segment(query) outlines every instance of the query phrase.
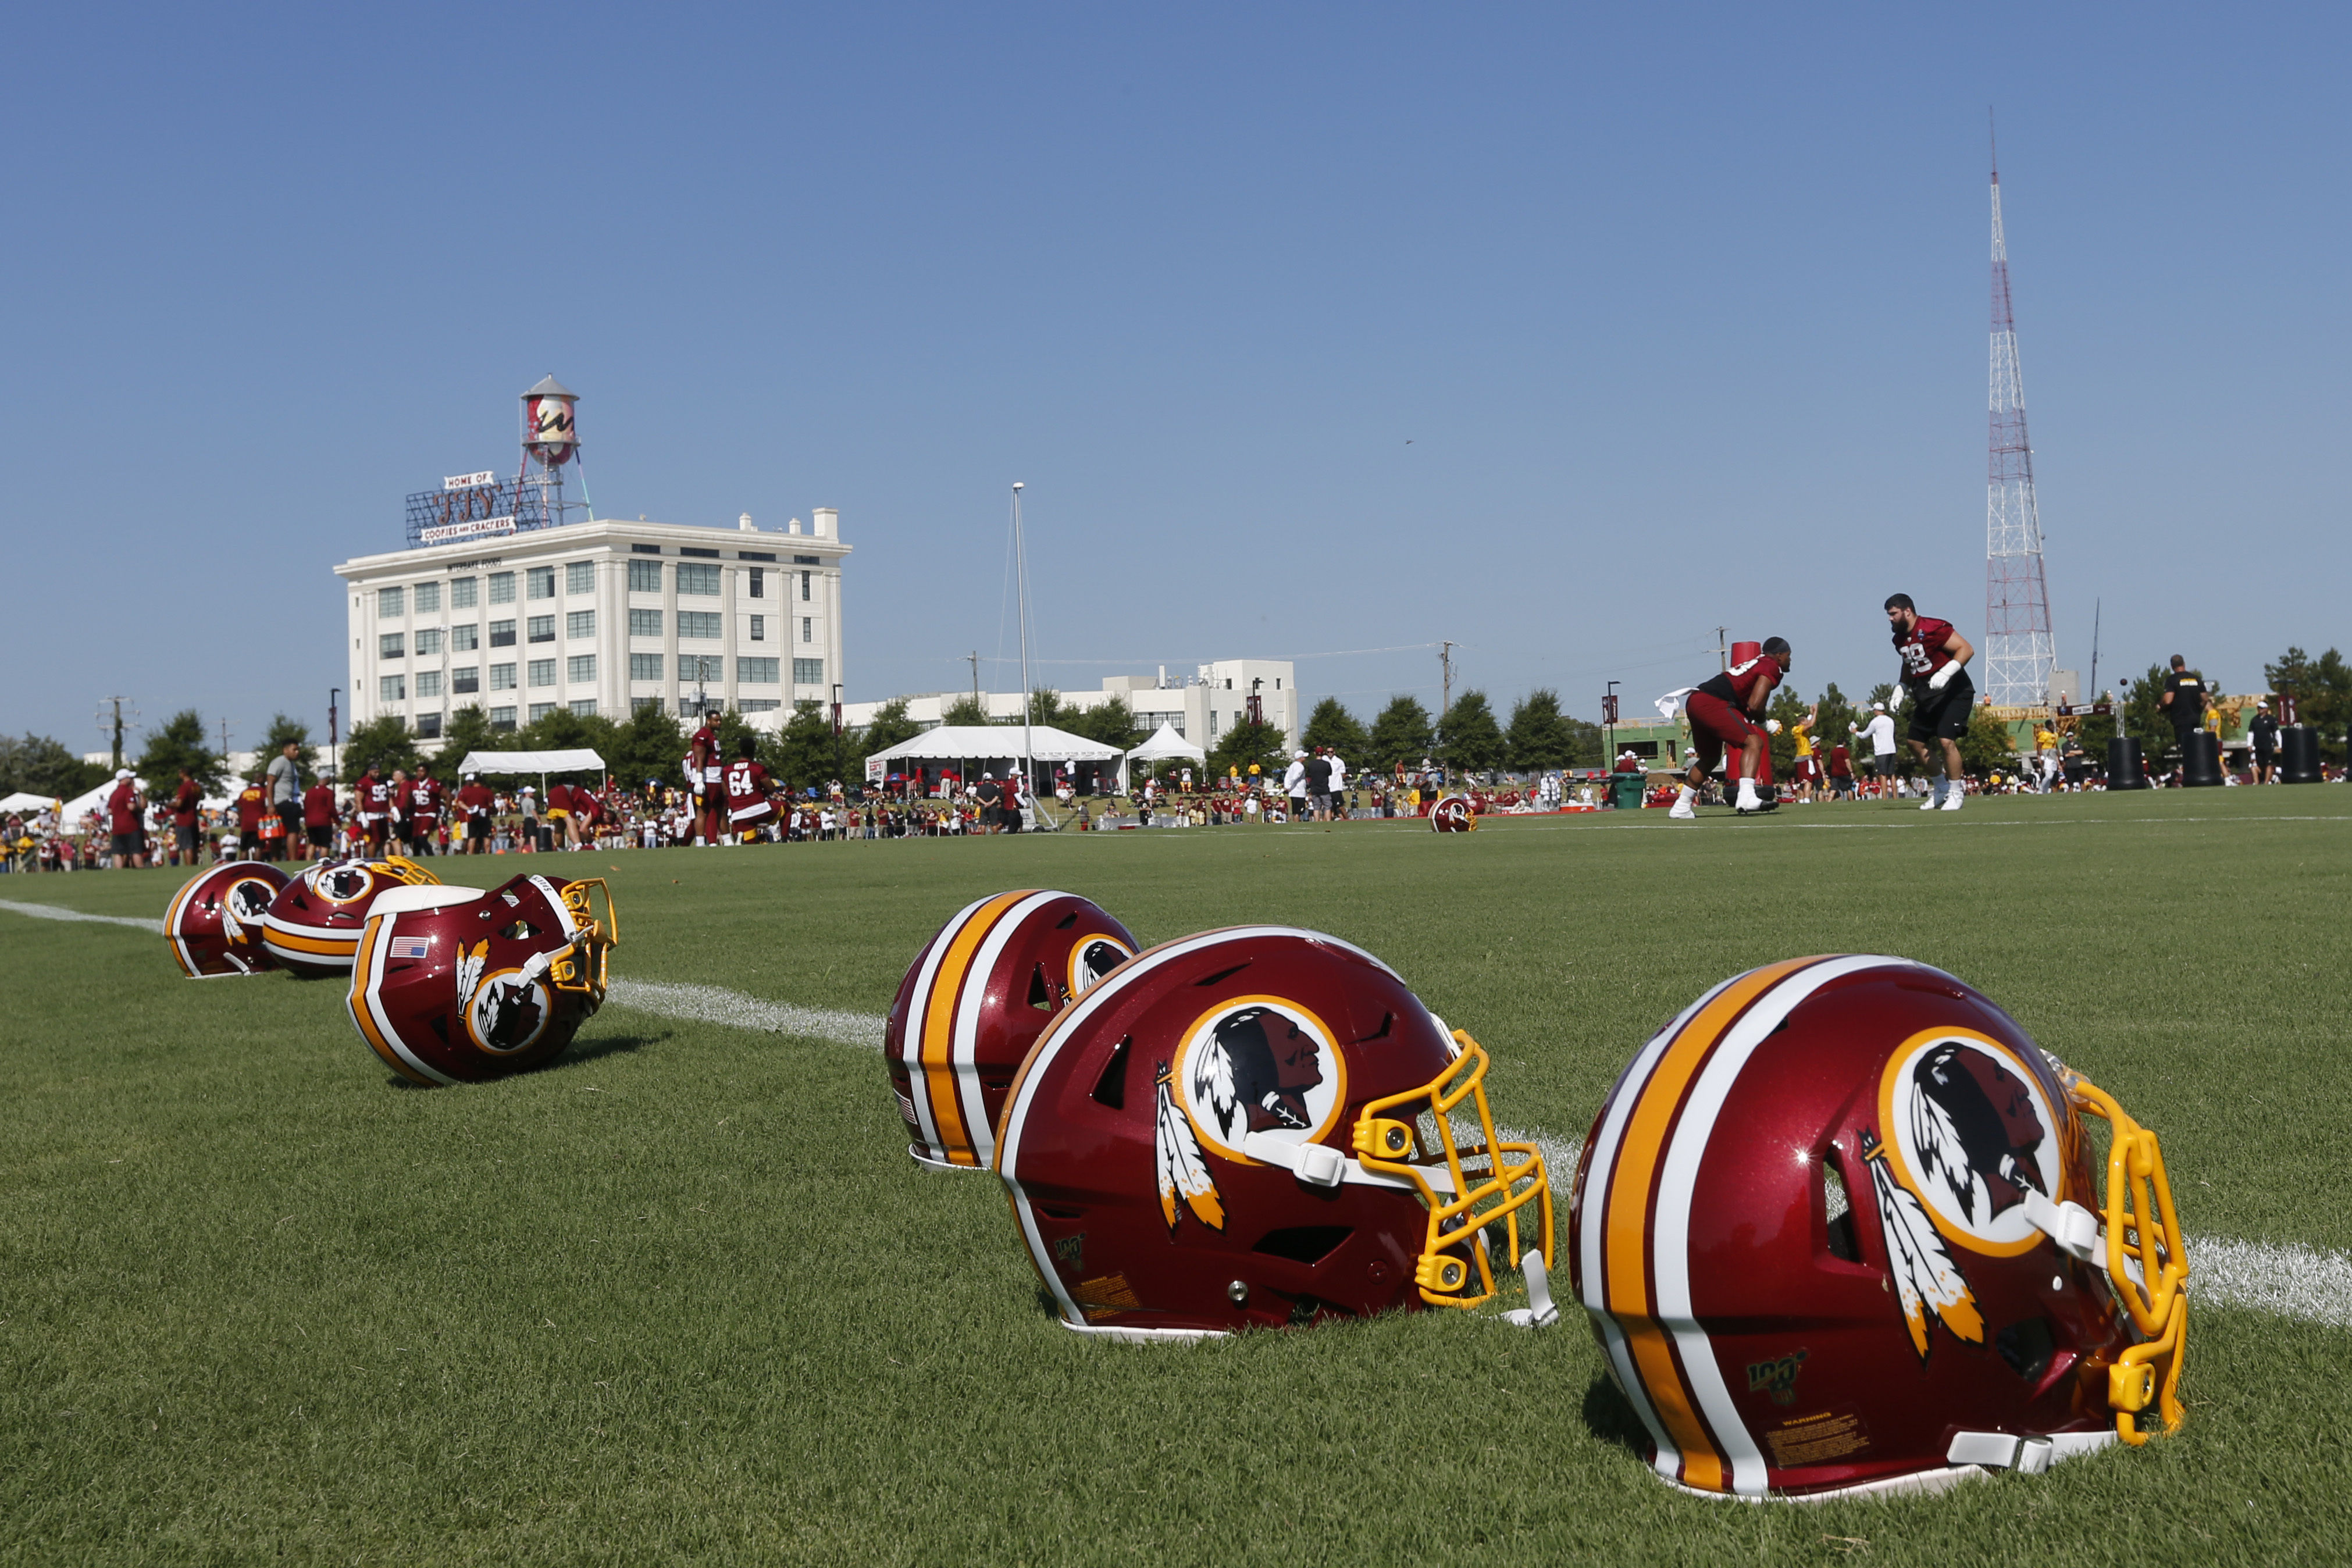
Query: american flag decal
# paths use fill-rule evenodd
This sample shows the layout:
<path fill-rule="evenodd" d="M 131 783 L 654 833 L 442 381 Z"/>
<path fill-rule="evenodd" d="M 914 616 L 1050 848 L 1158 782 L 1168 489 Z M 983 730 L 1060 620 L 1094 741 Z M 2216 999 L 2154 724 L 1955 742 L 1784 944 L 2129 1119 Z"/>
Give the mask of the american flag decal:
<path fill-rule="evenodd" d="M 390 943 L 389 955 L 392 959 L 423 959 L 429 955 L 431 938 L 425 936 L 394 936 Z"/>

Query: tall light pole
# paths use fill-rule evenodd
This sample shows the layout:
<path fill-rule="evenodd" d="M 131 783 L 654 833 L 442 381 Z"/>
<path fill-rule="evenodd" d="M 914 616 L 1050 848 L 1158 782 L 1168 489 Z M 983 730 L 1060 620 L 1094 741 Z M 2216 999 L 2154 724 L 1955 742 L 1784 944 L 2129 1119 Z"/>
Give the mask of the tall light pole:
<path fill-rule="evenodd" d="M 1034 710 L 1031 679 L 1028 580 L 1026 571 L 1025 546 L 1021 507 L 1021 493 L 1025 487 L 1020 480 L 1012 483 L 1011 503 L 1014 539 L 1023 681 L 1024 752 L 1023 794 L 1027 794 L 1034 785 L 1034 745 L 1031 731 Z"/>

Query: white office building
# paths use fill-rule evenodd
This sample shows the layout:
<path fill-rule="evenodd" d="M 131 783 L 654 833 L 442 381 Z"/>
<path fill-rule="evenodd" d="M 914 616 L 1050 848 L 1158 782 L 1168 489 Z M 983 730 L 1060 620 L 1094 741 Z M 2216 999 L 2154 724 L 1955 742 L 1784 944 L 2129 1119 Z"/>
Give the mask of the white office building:
<path fill-rule="evenodd" d="M 1262 721 L 1283 733 L 1289 747 L 1297 747 L 1307 713 L 1297 689 L 1293 663 L 1285 660 L 1234 659 L 1199 664 L 1192 673 L 1171 678 L 1163 666 L 1156 676 L 1114 676 L 1104 680 L 1099 689 L 1058 691 L 1063 705 L 1084 712 L 1116 698 L 1126 701 L 1146 736 L 1164 723 L 1203 751 L 1213 751 L 1227 733 L 1244 722 L 1253 691 L 1259 700 Z M 973 699 L 969 689 L 907 696 L 908 717 L 927 729 L 937 727 L 952 706 Z M 1023 710 L 1020 692 L 981 692 L 981 703 L 992 721 L 1018 723 Z M 845 704 L 843 721 L 853 726 L 869 723 L 883 702 Z"/>
<path fill-rule="evenodd" d="M 786 709 L 798 700 L 838 701 L 843 679 L 842 564 L 851 548 L 840 541 L 836 510 L 816 508 L 805 533 L 795 518 L 784 532 L 757 530 L 747 513 L 736 531 L 606 519 L 352 559 L 334 569 L 347 584 L 351 722 L 397 713 L 421 739 L 438 739 L 453 710 L 478 703 L 499 731 L 528 723 L 559 707 L 621 721 L 648 703 L 677 715 L 731 709 L 748 713 Z"/>

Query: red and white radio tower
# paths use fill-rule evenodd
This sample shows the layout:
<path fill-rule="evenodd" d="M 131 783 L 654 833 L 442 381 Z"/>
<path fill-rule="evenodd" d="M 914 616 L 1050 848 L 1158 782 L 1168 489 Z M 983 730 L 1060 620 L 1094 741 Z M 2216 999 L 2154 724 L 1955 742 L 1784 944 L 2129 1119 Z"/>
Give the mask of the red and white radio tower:
<path fill-rule="evenodd" d="M 1985 662 L 1987 700 L 1994 706 L 2034 706 L 2047 702 L 2055 651 L 2048 597 L 2003 228 L 1996 153 L 1991 174 L 1991 317 L 1989 412 L 1988 575 Z"/>

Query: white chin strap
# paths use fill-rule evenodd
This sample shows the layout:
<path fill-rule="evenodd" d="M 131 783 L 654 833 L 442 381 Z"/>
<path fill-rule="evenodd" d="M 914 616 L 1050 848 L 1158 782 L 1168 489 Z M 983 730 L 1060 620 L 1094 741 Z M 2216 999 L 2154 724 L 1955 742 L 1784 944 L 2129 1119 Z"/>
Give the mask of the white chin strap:
<path fill-rule="evenodd" d="M 1548 1272 L 1540 1249 L 1530 1249 L 1520 1260 L 1530 1304 L 1528 1308 L 1510 1310 L 1502 1314 L 1505 1321 L 1520 1328 L 1542 1328 L 1559 1321 L 1559 1313 L 1549 1289 Z"/>
<path fill-rule="evenodd" d="M 1962 1432 L 1955 1435 L 1945 1457 L 1950 1465 L 1971 1465 L 1991 1469 L 2013 1469 L 2031 1476 L 2044 1473 L 2057 1461 L 2104 1447 L 2118 1440 L 2112 1427 L 2104 1430 L 2037 1436 L 1991 1432 Z"/>
<path fill-rule="evenodd" d="M 2024 1189 L 2023 1209 L 2029 1221 L 2050 1237 L 2063 1253 L 2106 1273 L 2105 1229 L 2095 1214 L 2073 1202 L 2055 1203 L 2030 1185 Z M 2127 1280 L 2110 1280 L 2117 1288 L 2144 1287 L 2143 1271 L 2137 1259 L 2126 1252 L 2124 1258 Z"/>
<path fill-rule="evenodd" d="M 1330 1145 L 1310 1142 L 1294 1143 L 1262 1131 L 1246 1133 L 1241 1143 L 1242 1152 L 1251 1159 L 1291 1171 L 1302 1184 L 1328 1189 L 1349 1184 L 1378 1185 L 1418 1193 L 1418 1189 L 1410 1179 L 1370 1170 Z M 1450 1194 L 1454 1191 L 1451 1171 L 1443 1166 L 1419 1166 L 1422 1174 L 1434 1191 Z"/>

